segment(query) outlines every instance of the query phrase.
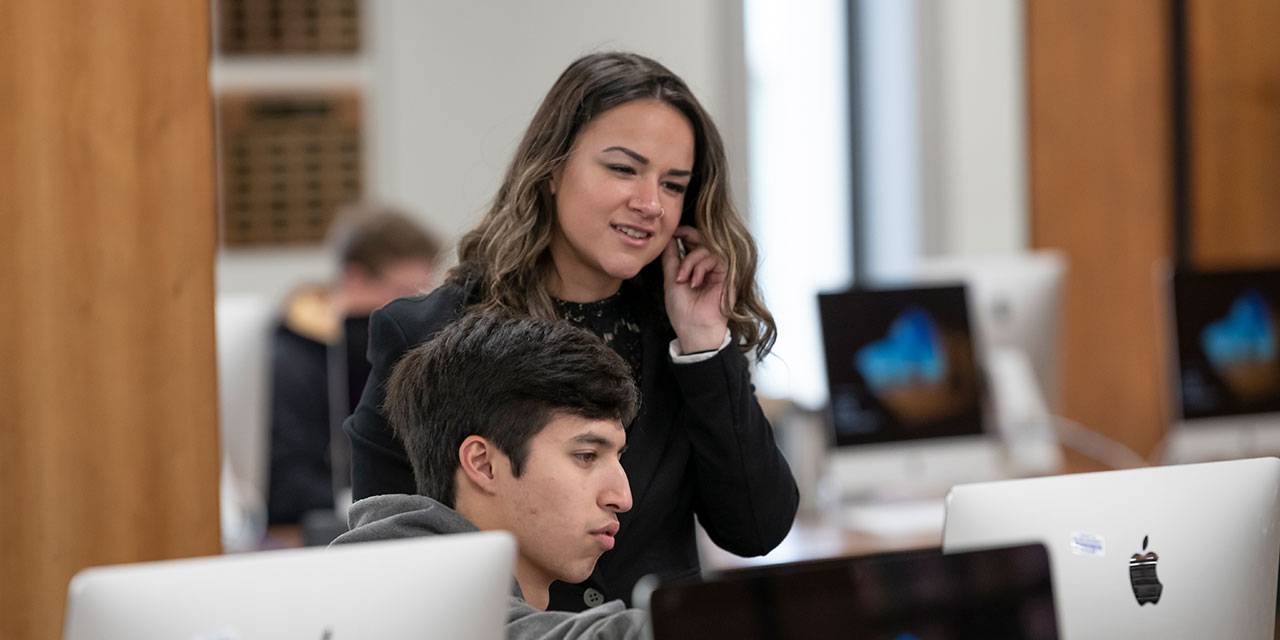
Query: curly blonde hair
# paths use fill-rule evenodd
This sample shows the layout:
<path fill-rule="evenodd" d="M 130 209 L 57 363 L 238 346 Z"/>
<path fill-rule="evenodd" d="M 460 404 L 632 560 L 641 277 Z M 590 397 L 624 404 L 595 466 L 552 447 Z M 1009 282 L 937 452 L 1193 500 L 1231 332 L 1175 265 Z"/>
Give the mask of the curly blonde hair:
<path fill-rule="evenodd" d="M 566 162 L 576 136 L 589 121 L 612 108 L 639 99 L 658 99 L 684 115 L 692 125 L 695 141 L 695 160 L 679 223 L 698 228 L 707 248 L 726 263 L 725 297 L 721 304 L 740 349 L 755 350 L 757 359 L 764 359 L 775 341 L 776 325 L 756 285 L 757 249 L 742 218 L 731 202 L 725 151 L 718 129 L 684 82 L 660 63 L 638 54 L 614 52 L 587 55 L 570 64 L 544 98 L 523 137 L 494 200 L 479 224 L 461 239 L 458 251 L 459 264 L 449 273 L 449 281 L 476 288 L 475 304 L 484 309 L 502 309 L 544 318 L 555 317 L 554 306 L 546 285 L 551 264 L 549 251 L 556 208 L 550 185 L 551 176 Z M 644 268 L 640 275 L 646 288 L 661 294 L 660 258 Z"/>

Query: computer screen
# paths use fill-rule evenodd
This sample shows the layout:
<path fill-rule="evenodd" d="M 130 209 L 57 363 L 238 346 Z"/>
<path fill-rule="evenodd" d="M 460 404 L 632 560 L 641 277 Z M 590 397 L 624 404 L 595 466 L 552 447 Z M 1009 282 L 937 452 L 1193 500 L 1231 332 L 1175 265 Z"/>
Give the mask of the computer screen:
<path fill-rule="evenodd" d="M 752 640 L 795 638 L 864 638 L 870 640 L 1049 639 L 1058 637 L 1049 559 L 1044 547 L 1036 544 L 945 555 L 934 549 L 759 567 L 707 577 L 704 581 L 660 586 L 648 597 L 654 639 L 685 638 Z"/>
<path fill-rule="evenodd" d="M 983 408 L 980 378 L 963 285 L 888 289 L 861 289 L 818 296 L 830 399 L 831 426 L 836 446 L 844 446 L 983 434 Z"/>
<path fill-rule="evenodd" d="M 1280 315 L 1280 269 L 1211 271 L 1177 270 L 1173 276 L 1173 306 L 1176 337 L 1177 377 L 1176 395 L 1181 416 L 1186 420 L 1251 414 L 1280 413 Z"/>

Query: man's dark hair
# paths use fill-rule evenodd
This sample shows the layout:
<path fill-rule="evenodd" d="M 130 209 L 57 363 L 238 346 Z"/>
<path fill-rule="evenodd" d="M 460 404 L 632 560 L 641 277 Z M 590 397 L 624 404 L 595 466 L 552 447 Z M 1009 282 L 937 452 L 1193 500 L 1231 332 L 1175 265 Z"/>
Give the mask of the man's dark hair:
<path fill-rule="evenodd" d="M 405 447 L 414 470 L 418 492 L 453 508 L 455 496 L 454 476 L 459 466 L 458 450 L 466 436 L 477 435 L 492 441 L 511 460 L 513 473 L 519 477 L 528 453 L 528 443 L 560 412 L 595 420 L 615 420 L 626 426 L 637 413 L 638 394 L 628 364 L 598 337 L 565 321 L 518 317 L 502 312 L 479 312 L 466 315 L 439 332 L 433 339 L 410 350 L 395 366 L 387 384 L 384 411 Z"/>
<path fill-rule="evenodd" d="M 441 252 L 441 242 L 436 236 L 422 227 L 407 213 L 385 205 L 363 203 L 346 206 L 338 214 L 329 232 L 329 242 L 342 266 L 359 266 L 374 277 L 380 276 L 387 266 L 402 260 L 423 260 L 435 266 Z"/>

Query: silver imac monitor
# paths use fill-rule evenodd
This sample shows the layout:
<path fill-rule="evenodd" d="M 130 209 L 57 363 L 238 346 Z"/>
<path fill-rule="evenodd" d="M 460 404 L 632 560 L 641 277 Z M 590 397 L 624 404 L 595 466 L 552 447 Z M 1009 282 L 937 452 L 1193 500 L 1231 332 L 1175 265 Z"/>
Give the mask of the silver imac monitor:
<path fill-rule="evenodd" d="M 832 446 L 828 463 L 828 482 L 841 499 L 851 527 L 893 533 L 893 522 L 878 523 L 881 516 L 875 509 L 861 509 L 858 505 L 888 502 L 930 501 L 936 504 L 933 512 L 896 518 L 905 530 L 923 529 L 931 517 L 935 533 L 941 526 L 941 497 L 954 483 L 999 478 L 1006 475 L 999 441 L 986 432 L 982 386 L 963 285 L 885 289 L 860 289 L 818 296 L 830 399 L 829 421 Z M 916 520 L 919 526 L 909 526 L 906 520 Z"/>
<path fill-rule="evenodd" d="M 1055 250 L 1027 252 L 929 257 L 917 263 L 908 280 L 918 284 L 956 282 L 966 287 L 975 341 L 983 363 L 993 426 L 1008 447 L 1011 466 L 1018 475 L 1045 475 L 1059 472 L 1062 462 L 1055 426 L 1062 408 L 1061 350 L 1063 290 L 1067 268 L 1065 256 Z"/>
<path fill-rule="evenodd" d="M 427 637 L 494 640 L 501 637 L 513 581 L 515 540 L 505 532 L 474 533 L 319 548 L 263 552 L 93 568 L 79 572 L 70 583 L 63 639 L 68 640 L 119 638 L 142 640 L 199 639 L 203 640 L 361 638 L 405 640 Z"/>
<path fill-rule="evenodd" d="M 1280 561 L 1280 459 L 1266 458 L 1059 476 L 957 486 L 948 494 L 943 542 L 944 553 L 1040 541 L 1048 550 L 1061 638 L 1072 640 L 1123 638 L 1193 638 L 1272 639 L 1276 615 L 1277 567 Z"/>
<path fill-rule="evenodd" d="M 987 353 L 998 350 L 1015 350 L 1026 357 L 1035 375 L 1035 381 L 1050 412 L 1060 412 L 1062 395 L 1060 350 L 1062 319 L 1062 294 L 1067 260 L 1055 250 L 1002 254 L 930 257 L 917 264 L 911 275 L 912 280 L 923 283 L 952 281 L 965 284 L 968 290 L 970 310 L 976 330 L 976 343 Z"/>
<path fill-rule="evenodd" d="M 1172 339 L 1172 392 L 1174 421 L 1163 451 L 1166 462 L 1194 462 L 1280 454 L 1280 268 L 1206 271 L 1179 269 L 1169 279 Z"/>

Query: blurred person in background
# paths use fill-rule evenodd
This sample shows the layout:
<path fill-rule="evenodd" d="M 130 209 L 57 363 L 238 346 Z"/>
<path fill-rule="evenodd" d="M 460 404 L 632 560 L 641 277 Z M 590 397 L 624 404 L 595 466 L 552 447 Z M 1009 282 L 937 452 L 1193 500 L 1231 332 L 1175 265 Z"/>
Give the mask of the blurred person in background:
<path fill-rule="evenodd" d="M 332 512 L 335 507 L 335 490 L 349 485 L 349 460 L 345 438 L 330 439 L 358 402 L 370 369 L 366 355 L 370 314 L 393 299 L 427 292 L 434 288 L 442 243 L 405 213 L 384 206 L 360 205 L 341 210 L 330 229 L 328 242 L 340 265 L 334 283 L 301 285 L 287 299 L 271 340 L 271 428 L 268 518 L 270 524 L 298 524 L 308 512 Z"/>

